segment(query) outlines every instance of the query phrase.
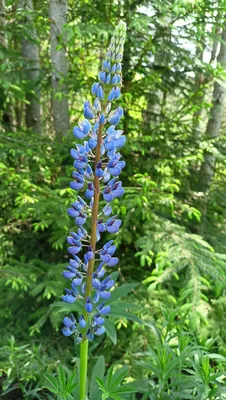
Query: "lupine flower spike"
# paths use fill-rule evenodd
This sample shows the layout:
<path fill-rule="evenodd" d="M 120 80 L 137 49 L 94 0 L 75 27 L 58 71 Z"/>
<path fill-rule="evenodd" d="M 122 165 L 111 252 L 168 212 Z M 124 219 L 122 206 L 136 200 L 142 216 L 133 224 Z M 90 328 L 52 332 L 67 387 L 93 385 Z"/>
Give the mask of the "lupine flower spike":
<path fill-rule="evenodd" d="M 93 340 L 95 336 L 102 335 L 105 331 L 104 318 L 110 311 L 110 306 L 104 303 L 109 299 L 114 282 L 107 274 L 107 269 L 116 266 L 118 262 L 118 258 L 114 256 L 116 249 L 112 239 L 106 243 L 100 249 L 97 243 L 105 232 L 112 233 L 117 233 L 122 222 L 116 215 L 111 216 L 112 212 L 111 201 L 123 195 L 124 191 L 119 175 L 125 164 L 119 151 L 126 141 L 122 131 L 116 127 L 123 115 L 122 107 L 110 108 L 121 95 L 123 46 L 125 41 L 126 27 L 125 22 L 120 22 L 115 31 L 98 76 L 98 82 L 93 84 L 91 92 L 94 97 L 94 102 L 84 101 L 84 115 L 85 119 L 76 126 L 73 131 L 75 138 L 83 141 L 82 145 L 76 143 L 75 148 L 71 149 L 71 155 L 74 160 L 73 164 L 75 169 L 72 174 L 73 180 L 69 186 L 76 191 L 83 191 L 84 199 L 78 196 L 68 210 L 68 215 L 75 219 L 76 232 L 71 232 L 67 239 L 69 246 L 68 251 L 71 257 L 69 264 L 64 272 L 64 277 L 70 281 L 70 289 L 65 289 L 65 293 L 62 299 L 67 303 L 73 303 L 78 299 L 83 300 L 84 308 L 82 314 L 76 319 L 74 315 L 66 316 L 63 321 L 64 325 L 62 331 L 65 336 L 76 335 L 76 342 L 82 344 Z M 98 209 L 100 199 L 106 202 L 102 210 Z M 85 387 L 80 392 L 80 399 L 85 398 Z M 80 252 L 86 249 L 83 258 Z M 80 360 L 84 365 L 84 360 Z"/>

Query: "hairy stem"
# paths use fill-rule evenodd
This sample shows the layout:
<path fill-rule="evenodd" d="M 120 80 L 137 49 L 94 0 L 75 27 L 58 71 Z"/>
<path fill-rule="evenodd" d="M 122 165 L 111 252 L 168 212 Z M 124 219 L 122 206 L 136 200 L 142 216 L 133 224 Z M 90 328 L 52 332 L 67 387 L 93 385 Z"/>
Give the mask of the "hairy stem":
<path fill-rule="evenodd" d="M 86 386 L 87 374 L 88 352 L 88 340 L 84 339 L 80 346 L 80 400 L 86 400 Z M 96 235 L 98 215 L 99 204 L 100 190 L 100 184 L 99 179 L 96 175 L 94 178 L 94 200 L 92 212 L 91 237 L 90 244 L 94 253 L 96 249 Z M 95 260 L 95 254 L 94 258 L 90 260 L 88 266 L 86 286 L 85 299 L 91 295 L 92 287 L 92 276 L 94 268 Z M 103 125 L 101 125 L 98 130 L 97 145 L 95 155 L 95 161 L 94 172 L 97 165 L 100 160 L 101 155 L 100 153 L 102 138 L 103 129 Z M 88 325 L 89 314 L 86 311 L 84 317 Z"/>

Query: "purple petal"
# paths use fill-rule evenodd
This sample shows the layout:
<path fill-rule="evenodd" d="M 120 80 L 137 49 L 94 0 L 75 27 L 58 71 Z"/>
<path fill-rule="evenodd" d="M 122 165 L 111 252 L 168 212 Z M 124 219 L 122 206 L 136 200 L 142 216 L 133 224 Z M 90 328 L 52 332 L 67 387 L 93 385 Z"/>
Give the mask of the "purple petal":
<path fill-rule="evenodd" d="M 101 233 L 105 231 L 105 227 L 104 223 L 97 223 L 97 228 L 100 233 L 101 231 Z"/>
<path fill-rule="evenodd" d="M 69 271 L 64 271 L 63 274 L 64 278 L 69 279 L 73 279 L 76 275 L 76 274 Z"/>
<path fill-rule="evenodd" d="M 115 283 L 113 279 L 111 280 L 109 280 L 106 284 L 106 290 L 107 290 L 111 289 L 114 285 Z"/>
<path fill-rule="evenodd" d="M 118 232 L 119 228 L 119 225 L 117 224 L 112 224 L 114 225 L 110 225 L 106 227 L 106 230 L 110 233 L 114 233 Z"/>
<path fill-rule="evenodd" d="M 111 293 L 106 291 L 101 291 L 100 293 L 100 297 L 105 300 L 107 300 L 111 297 Z"/>
<path fill-rule="evenodd" d="M 82 247 L 72 246 L 70 247 L 68 247 L 68 253 L 73 255 L 79 253 L 79 252 L 81 248 Z"/>
<path fill-rule="evenodd" d="M 62 300 L 67 303 L 71 304 L 75 302 L 76 298 L 73 296 L 69 294 L 65 294 L 67 295 L 62 296 Z"/>
<path fill-rule="evenodd" d="M 119 161 L 117 165 L 122 169 L 125 167 L 126 163 L 125 161 Z"/>
<path fill-rule="evenodd" d="M 104 318 L 99 315 L 95 316 L 97 317 L 94 317 L 95 322 L 99 325 L 103 325 L 105 321 Z"/>
<path fill-rule="evenodd" d="M 124 146 L 126 139 L 126 138 L 124 135 L 114 141 L 114 144 L 117 149 L 118 149 Z"/>
<path fill-rule="evenodd" d="M 114 197 L 112 193 L 105 193 L 107 194 L 103 193 L 103 197 L 105 201 L 110 202 L 114 199 Z"/>
<path fill-rule="evenodd" d="M 94 83 L 92 87 L 91 91 L 93 95 L 97 95 L 97 91 L 99 87 L 100 84 L 98 83 Z"/>
<path fill-rule="evenodd" d="M 113 114 L 109 119 L 109 123 L 113 125 L 117 125 L 119 123 L 120 119 L 120 117 L 118 113 L 117 112 Z"/>
<path fill-rule="evenodd" d="M 82 189 L 82 188 L 84 184 L 84 183 L 77 182 L 73 181 L 74 182 L 70 182 L 69 186 L 74 190 L 78 190 Z"/>
<path fill-rule="evenodd" d="M 105 329 L 104 326 L 103 326 L 99 327 L 99 328 L 95 330 L 95 334 L 99 336 L 105 333 Z"/>
<path fill-rule="evenodd" d="M 86 166 L 86 162 L 81 161 L 79 160 L 75 160 L 73 164 L 73 165 L 75 168 L 81 170 L 79 169 L 84 169 Z"/>
<path fill-rule="evenodd" d="M 118 176 L 120 174 L 121 170 L 122 169 L 118 166 L 114 166 L 116 167 L 108 168 L 108 169 L 112 176 Z"/>
<path fill-rule="evenodd" d="M 71 328 L 66 327 L 65 326 L 62 330 L 63 335 L 67 337 L 71 336 L 73 333 L 74 332 L 69 329 Z"/>
<path fill-rule="evenodd" d="M 91 129 L 91 125 L 89 121 L 85 119 L 79 124 L 80 129 L 87 135 Z"/>
<path fill-rule="evenodd" d="M 85 138 L 86 134 L 83 132 L 82 132 L 80 128 L 76 126 L 73 130 L 73 133 L 76 138 L 81 140 Z"/>
<path fill-rule="evenodd" d="M 77 258 L 76 256 L 77 260 L 70 259 L 70 262 L 69 260 L 71 267 L 76 268 L 78 268 L 80 263 L 80 261 L 78 257 Z"/>
<path fill-rule="evenodd" d="M 82 281 L 82 278 L 75 278 L 74 280 L 73 278 L 72 284 L 72 288 L 76 288 L 76 287 L 81 285 Z"/>
<path fill-rule="evenodd" d="M 74 325 L 74 323 L 70 318 L 66 317 L 63 319 L 64 326 L 65 325 L 67 327 L 72 327 L 70 326 Z"/>
<path fill-rule="evenodd" d="M 108 101 L 113 101 L 115 97 L 115 92 L 114 87 L 110 92 L 108 96 Z"/>
<path fill-rule="evenodd" d="M 96 147 L 97 143 L 97 142 L 94 138 L 90 138 L 88 142 L 88 143 L 90 150 L 92 150 Z"/>
<path fill-rule="evenodd" d="M 78 216 L 79 214 L 79 212 L 78 211 L 73 209 L 74 208 L 69 208 L 67 211 L 69 216 L 74 217 L 74 218 Z"/>
<path fill-rule="evenodd" d="M 113 191 L 113 194 L 115 198 L 116 198 L 120 197 L 124 195 L 124 188 L 120 188 L 118 189 Z"/>
<path fill-rule="evenodd" d="M 93 300 L 92 300 L 94 304 L 98 303 L 99 301 L 99 293 L 100 292 L 96 291 L 93 297 Z"/>
<path fill-rule="evenodd" d="M 118 258 L 116 257 L 112 257 L 111 260 L 106 264 L 110 267 L 112 267 L 118 264 Z"/>
<path fill-rule="evenodd" d="M 112 256 L 115 252 L 116 250 L 116 246 L 114 245 L 112 246 L 110 246 L 107 251 L 108 254 Z"/>
<path fill-rule="evenodd" d="M 108 254 L 104 254 L 106 255 L 101 255 L 101 260 L 102 258 L 103 262 L 107 263 L 110 262 L 111 258 L 112 257 Z"/>
<path fill-rule="evenodd" d="M 75 220 L 76 225 L 80 226 L 81 225 L 85 224 L 86 220 L 86 218 L 84 217 L 77 217 Z"/>
<path fill-rule="evenodd" d="M 109 216 L 112 212 L 112 209 L 110 205 L 108 204 L 107 203 L 103 209 L 103 212 L 105 216 Z"/>
<path fill-rule="evenodd" d="M 94 113 L 91 109 L 92 108 L 86 107 L 84 109 L 84 114 L 85 118 L 89 119 L 93 119 L 95 118 L 95 114 Z"/>
<path fill-rule="evenodd" d="M 107 306 L 103 306 L 100 310 L 98 307 L 98 309 L 101 315 L 104 315 L 109 313 L 111 309 L 111 308 L 108 304 Z"/>
<path fill-rule="evenodd" d="M 81 315 L 79 319 L 79 324 L 82 329 L 84 329 L 86 326 L 86 322 L 83 315 Z"/>

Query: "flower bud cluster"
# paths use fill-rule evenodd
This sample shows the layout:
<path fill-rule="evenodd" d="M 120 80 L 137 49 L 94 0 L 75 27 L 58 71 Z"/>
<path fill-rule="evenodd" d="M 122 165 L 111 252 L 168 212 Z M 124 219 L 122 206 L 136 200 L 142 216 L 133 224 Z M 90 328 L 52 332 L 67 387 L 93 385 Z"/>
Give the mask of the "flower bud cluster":
<path fill-rule="evenodd" d="M 84 310 L 77 321 L 73 314 L 63 319 L 64 327 L 62 331 L 65 336 L 76 335 L 77 343 L 87 339 L 92 341 L 95 335 L 100 335 L 105 332 L 104 323 L 104 318 L 110 311 L 110 306 L 105 303 L 110 297 L 114 282 L 110 275 L 106 276 L 107 267 L 115 267 L 118 263 L 118 259 L 115 255 L 116 247 L 111 239 L 97 250 L 97 243 L 104 232 L 117 233 L 122 222 L 116 215 L 112 216 L 112 209 L 111 202 L 125 193 L 118 175 L 125 166 L 125 161 L 121 160 L 120 148 L 125 144 L 125 137 L 122 130 L 116 128 L 123 115 L 123 111 L 120 106 L 111 112 L 111 104 L 120 97 L 122 80 L 121 73 L 121 64 L 126 30 L 125 25 L 122 21 L 116 29 L 108 50 L 99 75 L 99 81 L 92 86 L 92 94 L 96 97 L 92 105 L 90 101 L 84 102 L 84 115 L 85 119 L 74 128 L 73 132 L 76 139 L 82 140 L 83 144 L 76 144 L 75 148 L 71 150 L 71 155 L 74 160 L 73 165 L 75 169 L 72 174 L 73 180 L 69 186 L 76 191 L 83 190 L 84 198 L 78 196 L 67 212 L 74 220 L 77 228 L 76 232 L 71 232 L 67 239 L 69 245 L 68 250 L 71 257 L 69 264 L 63 273 L 64 277 L 70 281 L 70 289 L 65 289 L 65 293 L 62 298 L 64 302 L 72 304 L 79 299 L 83 300 Z M 99 210 L 99 199 L 105 200 L 105 204 L 102 210 Z M 91 226 L 91 232 L 87 227 Z"/>

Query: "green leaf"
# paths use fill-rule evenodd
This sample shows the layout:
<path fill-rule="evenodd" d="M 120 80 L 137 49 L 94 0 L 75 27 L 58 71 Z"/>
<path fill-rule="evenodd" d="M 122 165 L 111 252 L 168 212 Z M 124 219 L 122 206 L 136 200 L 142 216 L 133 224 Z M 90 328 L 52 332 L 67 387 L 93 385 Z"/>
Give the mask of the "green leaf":
<path fill-rule="evenodd" d="M 68 393 L 72 393 L 77 386 L 78 386 L 78 382 L 76 382 L 76 378 L 77 372 L 75 369 L 72 374 L 71 374 L 69 378 L 66 386 L 66 390 Z"/>
<path fill-rule="evenodd" d="M 106 332 L 109 337 L 112 341 L 115 346 L 117 342 L 117 333 L 114 323 L 108 319 L 105 319 L 105 326 Z"/>
<path fill-rule="evenodd" d="M 104 356 L 100 356 L 97 360 L 97 361 L 93 369 L 90 383 L 89 396 L 90 400 L 99 400 L 98 397 L 100 394 L 97 383 L 96 382 L 96 378 L 97 376 L 100 380 L 101 379 L 104 377 L 105 365 L 105 361 Z"/>
<path fill-rule="evenodd" d="M 62 389 L 65 389 L 66 383 L 66 379 L 65 372 L 61 364 L 58 369 L 58 379 Z"/>
<path fill-rule="evenodd" d="M 58 382 L 57 379 L 50 374 L 46 373 L 45 375 L 44 373 L 44 377 L 48 382 L 49 383 L 44 386 L 52 392 L 56 394 L 60 393 L 59 392 Z"/>
<path fill-rule="evenodd" d="M 55 302 L 49 306 L 52 308 L 53 308 L 57 307 L 60 308 L 59 312 L 65 312 L 69 313 L 77 311 L 78 312 L 83 312 L 83 303 L 79 300 L 78 299 L 75 303 L 71 304 L 65 304 L 62 302 Z"/>
<path fill-rule="evenodd" d="M 106 386 L 108 390 L 108 392 L 111 386 L 112 379 L 113 373 L 113 366 L 111 366 L 108 372 Z"/>
<path fill-rule="evenodd" d="M 116 393 L 122 393 L 120 394 L 131 393 L 136 392 L 136 388 L 132 387 L 134 386 L 125 385 L 124 386 L 117 388 L 111 392 L 111 394 Z"/>
<path fill-rule="evenodd" d="M 116 282 L 118 278 L 119 274 L 119 272 L 117 271 L 115 271 L 110 274 L 111 279 L 112 279 Z"/>
<path fill-rule="evenodd" d="M 111 394 L 111 397 L 115 400 L 121 400 L 121 397 L 116 394 Z"/>
<path fill-rule="evenodd" d="M 116 317 L 120 318 L 123 317 L 134 322 L 138 322 L 139 324 L 143 324 L 142 320 L 134 314 L 130 312 L 123 309 L 117 308 L 117 305 L 114 306 L 116 307 L 112 307 L 111 312 L 111 317 Z"/>
<path fill-rule="evenodd" d="M 226 362 L 226 358 L 223 356 L 219 354 L 211 353 L 212 354 L 207 354 L 207 356 L 209 359 L 218 360 L 222 362 Z"/>
<path fill-rule="evenodd" d="M 124 379 L 127 376 L 128 372 L 128 367 L 126 366 L 117 371 L 116 372 L 113 376 L 112 380 L 112 384 L 111 389 L 112 389 L 118 386 Z"/>
<path fill-rule="evenodd" d="M 124 284 L 119 287 L 116 288 L 112 293 L 111 298 L 105 303 L 109 304 L 112 303 L 122 297 L 127 295 L 131 290 L 138 286 L 138 283 L 127 283 L 129 284 Z"/>
<path fill-rule="evenodd" d="M 95 378 L 98 384 L 98 386 L 105 394 L 106 392 L 104 385 L 104 381 L 98 377 L 96 376 Z"/>

